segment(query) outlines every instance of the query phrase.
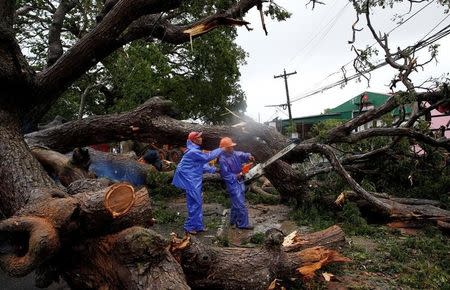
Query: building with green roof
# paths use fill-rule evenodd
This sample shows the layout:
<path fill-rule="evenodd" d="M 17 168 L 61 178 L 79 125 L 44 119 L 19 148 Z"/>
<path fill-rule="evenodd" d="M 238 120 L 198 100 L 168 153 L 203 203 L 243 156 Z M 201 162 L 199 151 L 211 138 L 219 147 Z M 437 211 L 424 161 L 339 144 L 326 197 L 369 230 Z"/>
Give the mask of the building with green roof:
<path fill-rule="evenodd" d="M 356 96 L 332 109 L 326 109 L 323 114 L 294 118 L 293 121 L 296 131 L 301 139 L 308 138 L 308 135 L 313 125 L 326 120 L 336 120 L 347 121 L 370 109 L 377 108 L 384 104 L 390 97 L 391 95 L 371 92 L 364 92 Z M 276 126 L 278 130 L 284 134 L 288 134 L 288 128 L 291 126 L 288 118 L 283 120 L 276 120 L 269 125 Z M 406 114 L 410 114 L 411 110 L 409 107 L 405 107 Z M 394 116 L 398 116 L 399 112 L 397 108 L 393 113 Z M 378 124 L 365 124 L 365 128 L 370 127 Z M 360 127 L 360 130 L 365 129 Z"/>

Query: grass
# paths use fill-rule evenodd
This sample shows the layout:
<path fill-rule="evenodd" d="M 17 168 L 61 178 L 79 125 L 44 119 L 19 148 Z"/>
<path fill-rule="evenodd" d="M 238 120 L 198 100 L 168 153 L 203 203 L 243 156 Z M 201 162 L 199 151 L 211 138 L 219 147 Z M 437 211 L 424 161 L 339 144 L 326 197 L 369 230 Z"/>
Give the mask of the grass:
<path fill-rule="evenodd" d="M 310 227 L 314 231 L 316 231 L 324 229 L 336 223 L 334 213 L 331 212 L 324 208 L 323 208 L 316 204 L 305 204 L 300 207 L 294 210 L 290 213 L 290 219 L 294 220 L 298 225 L 302 226 L 306 226 Z"/>
<path fill-rule="evenodd" d="M 168 207 L 166 201 L 162 200 L 158 199 L 160 200 L 153 200 L 153 210 L 154 217 L 156 220 L 158 224 L 169 224 L 182 225 L 184 221 L 184 219 L 179 213 Z"/>
<path fill-rule="evenodd" d="M 279 204 L 279 197 L 275 195 L 274 196 L 274 197 L 260 195 L 251 191 L 247 191 L 245 195 L 246 196 L 246 200 L 251 204 L 255 205 L 256 204 L 265 204 L 272 205 Z"/>
<path fill-rule="evenodd" d="M 205 184 L 203 189 L 204 191 L 203 199 L 204 203 L 217 203 L 222 205 L 226 208 L 228 208 L 231 206 L 230 199 L 229 195 L 226 190 L 219 185 L 207 184 Z"/>
<path fill-rule="evenodd" d="M 209 230 L 216 230 L 220 227 L 221 223 L 221 218 L 219 217 L 208 217 L 204 219 L 205 225 Z"/>
<path fill-rule="evenodd" d="M 388 289 L 398 288 L 429 289 L 450 289 L 450 239 L 442 235 L 440 231 L 433 227 L 426 227 L 416 236 L 402 236 L 398 230 L 388 228 L 384 226 L 368 224 L 354 203 L 346 203 L 340 212 L 335 213 L 315 203 L 306 205 L 292 211 L 290 217 L 299 225 L 310 227 L 312 231 L 321 230 L 335 224 L 339 224 L 343 229 L 348 240 L 360 241 L 356 243 L 352 243 L 341 250 L 344 255 L 352 259 L 352 263 L 329 265 L 322 270 L 341 276 L 349 277 L 354 283 L 347 286 L 351 289 L 371 289 L 375 288 Z M 319 289 L 323 286 L 319 281 L 315 281 L 307 289 Z"/>
<path fill-rule="evenodd" d="M 265 238 L 265 234 L 261 232 L 256 232 L 251 236 L 249 241 L 250 243 L 258 245 L 262 245 L 264 242 Z"/>

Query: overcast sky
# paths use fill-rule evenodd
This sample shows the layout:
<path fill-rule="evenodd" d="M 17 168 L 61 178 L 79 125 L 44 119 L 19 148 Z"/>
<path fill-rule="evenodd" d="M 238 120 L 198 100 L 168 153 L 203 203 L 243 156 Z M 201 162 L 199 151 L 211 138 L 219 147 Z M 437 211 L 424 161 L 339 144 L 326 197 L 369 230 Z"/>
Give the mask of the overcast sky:
<path fill-rule="evenodd" d="M 332 73 L 339 71 L 340 67 L 352 60 L 354 55 L 348 42 L 352 35 L 351 26 L 356 18 L 352 5 L 343 0 L 325 0 L 326 5 L 319 5 L 311 12 L 311 6 L 305 7 L 307 0 L 279 0 L 275 1 L 293 14 L 286 22 L 265 21 L 270 35 L 266 36 L 261 28 L 258 11 L 254 8 L 245 18 L 255 30 L 249 31 L 239 27 L 237 43 L 249 53 L 246 66 L 241 67 L 241 85 L 247 96 L 247 114 L 257 121 L 259 113 L 261 122 L 270 120 L 277 116 L 283 119 L 287 118 L 287 111 L 263 107 L 267 105 L 286 103 L 284 83 L 282 78 L 274 79 L 273 75 L 280 75 L 285 67 L 288 72 L 297 71 L 297 74 L 289 77 L 289 86 L 291 101 L 310 91 L 334 82 L 342 78 L 342 74 L 336 74 L 328 78 L 326 77 Z M 385 93 L 389 92 L 388 85 L 396 70 L 385 67 L 372 73 L 372 79 L 369 88 L 366 81 L 359 83 L 353 80 L 343 89 L 338 87 L 293 103 L 292 108 L 293 117 L 305 116 L 322 113 L 324 109 L 333 107 L 365 91 L 369 91 Z M 414 44 L 423 37 L 446 16 L 443 7 L 433 3 L 390 34 L 390 43 L 392 48 L 401 47 Z M 437 76 L 450 71 L 450 58 L 447 54 L 450 50 L 450 35 L 440 42 L 439 63 L 430 63 L 424 70 L 412 75 L 413 83 L 418 84 L 432 75 Z M 409 11 L 409 5 L 399 3 L 392 9 L 377 9 L 373 11 L 372 22 L 377 31 L 387 32 L 398 24 L 392 21 L 394 14 L 403 14 Z M 357 34 L 355 45 L 360 49 L 375 42 L 366 26 L 363 30 Z M 429 3 L 414 5 L 412 14 Z M 450 23 L 449 16 L 435 31 Z M 425 54 L 421 52 L 419 60 L 426 60 Z M 348 65 L 347 69 L 350 76 L 352 66 Z M 366 21 L 361 21 L 360 28 Z M 382 59 L 384 54 L 380 54 L 379 58 Z"/>

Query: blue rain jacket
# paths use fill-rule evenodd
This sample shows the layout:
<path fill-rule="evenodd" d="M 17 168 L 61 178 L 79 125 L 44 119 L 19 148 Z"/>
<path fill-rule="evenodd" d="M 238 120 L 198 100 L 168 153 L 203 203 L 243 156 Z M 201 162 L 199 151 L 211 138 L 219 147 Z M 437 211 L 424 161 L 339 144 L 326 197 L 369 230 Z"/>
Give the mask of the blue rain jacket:
<path fill-rule="evenodd" d="M 239 151 L 235 151 L 232 153 L 225 152 L 219 157 L 220 173 L 226 185 L 228 193 L 230 194 L 231 202 L 231 206 L 230 221 L 231 225 L 235 225 L 239 228 L 242 228 L 250 226 L 248 215 L 248 211 L 245 205 L 245 186 L 242 179 L 239 180 L 236 175 L 242 171 L 242 164 L 248 162 L 250 155 L 252 154 Z"/>
<path fill-rule="evenodd" d="M 177 167 L 172 183 L 175 186 L 186 191 L 186 196 L 188 213 L 188 217 L 184 226 L 184 229 L 188 231 L 199 231 L 204 230 L 202 210 L 202 185 L 203 173 L 213 173 L 216 171 L 215 167 L 208 165 L 208 162 L 218 157 L 222 153 L 222 149 L 218 148 L 208 153 L 204 153 L 200 150 L 200 146 L 188 140 L 187 143 L 187 149 Z"/>

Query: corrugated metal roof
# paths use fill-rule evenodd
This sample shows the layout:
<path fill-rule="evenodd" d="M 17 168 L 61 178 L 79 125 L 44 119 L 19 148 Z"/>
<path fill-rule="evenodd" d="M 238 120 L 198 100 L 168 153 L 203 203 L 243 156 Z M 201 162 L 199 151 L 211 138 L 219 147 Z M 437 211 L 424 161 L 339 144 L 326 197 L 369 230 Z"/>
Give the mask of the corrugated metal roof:
<path fill-rule="evenodd" d="M 379 93 L 369 92 L 363 92 L 363 93 L 356 96 L 338 106 L 334 108 L 329 110 L 329 112 L 340 112 L 359 111 L 360 100 L 362 95 L 367 95 L 368 97 L 368 103 L 372 105 L 376 108 L 384 104 L 390 97 L 390 95 L 383 94 Z"/>
<path fill-rule="evenodd" d="M 384 104 L 391 96 L 387 94 L 384 94 L 372 92 L 364 92 L 341 104 L 334 108 L 327 110 L 327 113 L 318 115 L 307 116 L 303 117 L 293 118 L 293 122 L 299 124 L 313 124 L 317 123 L 321 121 L 332 119 L 344 120 L 348 120 L 353 119 L 354 115 L 358 115 L 360 106 L 361 96 L 366 94 L 368 97 L 368 104 L 377 108 Z M 287 119 L 282 120 L 282 126 L 284 127 L 289 125 L 289 120 Z M 405 110 L 407 114 L 411 113 L 411 107 L 405 104 Z M 393 113 L 395 116 L 399 114 L 399 110 L 394 108 Z"/>

